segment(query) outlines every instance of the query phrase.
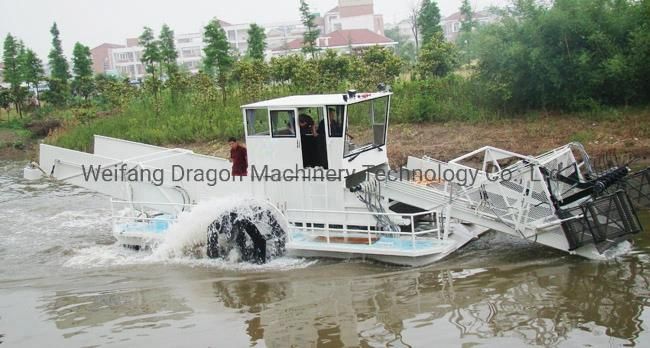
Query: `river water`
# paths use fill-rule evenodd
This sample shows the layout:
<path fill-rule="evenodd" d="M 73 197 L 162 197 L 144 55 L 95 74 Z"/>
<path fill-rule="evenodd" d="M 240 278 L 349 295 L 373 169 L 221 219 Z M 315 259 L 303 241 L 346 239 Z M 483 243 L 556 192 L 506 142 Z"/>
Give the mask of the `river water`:
<path fill-rule="evenodd" d="M 638 235 L 629 254 L 610 261 L 591 261 L 490 232 L 444 261 L 424 268 L 404 268 L 371 263 L 281 258 L 262 266 L 235 264 L 217 260 L 199 260 L 188 257 L 161 258 L 112 245 L 109 198 L 76 187 L 48 182 L 28 182 L 21 179 L 22 163 L 0 161 L 0 346 L 35 347 L 157 346 L 166 347 L 310 347 L 373 346 L 416 347 L 485 345 L 490 346 L 647 346 L 650 342 L 650 237 L 645 233 Z M 640 212 L 644 224 L 650 227 L 650 213 Z"/>

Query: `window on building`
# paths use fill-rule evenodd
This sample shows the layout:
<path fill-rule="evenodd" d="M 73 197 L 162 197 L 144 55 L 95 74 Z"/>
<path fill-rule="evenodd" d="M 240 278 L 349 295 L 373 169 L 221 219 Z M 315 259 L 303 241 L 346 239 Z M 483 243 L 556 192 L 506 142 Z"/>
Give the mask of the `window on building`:
<path fill-rule="evenodd" d="M 236 31 L 234 30 L 229 30 L 228 33 L 228 40 L 231 41 L 236 41 Z"/>
<path fill-rule="evenodd" d="M 273 137 L 295 137 L 296 133 L 295 114 L 293 110 L 274 110 L 270 112 L 271 124 L 271 131 Z"/>
<path fill-rule="evenodd" d="M 182 56 L 186 58 L 193 57 L 200 57 L 201 55 L 201 51 L 200 47 L 191 47 L 187 48 L 183 48 L 181 51 Z"/>
<path fill-rule="evenodd" d="M 455 32 L 459 32 L 461 23 L 459 22 L 455 22 L 453 23 L 453 27 L 452 31 Z"/>
<path fill-rule="evenodd" d="M 131 52 L 123 52 L 121 53 L 117 53 L 116 56 L 116 60 L 119 62 L 129 62 L 133 61 L 133 53 Z"/>
<path fill-rule="evenodd" d="M 267 136 L 270 134 L 269 129 L 268 114 L 268 110 L 264 108 L 260 109 L 246 109 L 246 114 L 247 136 Z"/>

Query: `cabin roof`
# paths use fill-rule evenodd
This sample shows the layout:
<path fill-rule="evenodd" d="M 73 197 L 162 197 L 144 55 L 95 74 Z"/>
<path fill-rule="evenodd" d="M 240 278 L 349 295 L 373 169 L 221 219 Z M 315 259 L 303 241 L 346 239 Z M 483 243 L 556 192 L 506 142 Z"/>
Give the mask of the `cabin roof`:
<path fill-rule="evenodd" d="M 391 93 L 382 92 L 377 93 L 358 93 L 356 98 L 350 99 L 347 103 L 343 98 L 344 93 L 336 94 L 301 95 L 290 96 L 279 98 L 243 105 L 242 108 L 259 108 L 268 107 L 272 108 L 277 107 L 305 107 L 349 104 L 383 96 L 389 95 Z"/>

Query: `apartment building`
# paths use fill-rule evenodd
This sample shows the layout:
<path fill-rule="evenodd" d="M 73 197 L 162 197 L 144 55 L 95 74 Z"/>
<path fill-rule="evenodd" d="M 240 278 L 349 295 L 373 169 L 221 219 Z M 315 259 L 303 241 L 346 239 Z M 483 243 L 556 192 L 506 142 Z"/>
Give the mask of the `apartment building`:
<path fill-rule="evenodd" d="M 318 17 L 316 21 L 321 31 L 321 36 L 318 40 L 320 47 L 346 50 L 350 47 L 364 47 L 372 45 L 393 46 L 397 44 L 384 36 L 383 16 L 374 13 L 373 0 L 339 0 L 337 7 Z M 96 73 L 106 73 L 128 77 L 132 79 L 142 79 L 146 74 L 144 66 L 141 62 L 143 48 L 139 45 L 137 37 L 126 39 L 126 45 L 104 44 L 93 49 L 93 66 Z M 267 57 L 297 52 L 302 44 L 302 38 L 306 29 L 300 20 L 283 22 L 259 23 L 266 31 Z M 196 73 L 200 69 L 204 45 L 201 32 L 175 35 L 178 54 L 178 65 L 192 73 Z M 233 24 L 220 20 L 219 21 L 234 52 L 241 55 L 245 54 L 248 48 L 248 37 L 249 23 Z"/>
<path fill-rule="evenodd" d="M 394 47 L 398 43 L 384 36 L 384 24 L 382 15 L 374 13 L 374 0 L 339 0 L 336 7 L 326 12 L 322 17 L 318 17 L 316 21 L 320 28 L 321 34 L 316 43 L 321 49 L 332 49 L 340 52 L 349 53 L 354 50 L 362 49 L 366 47 L 375 46 Z M 272 49 L 271 55 L 282 55 L 295 53 L 301 51 L 303 44 L 303 39 L 301 34 L 283 47 Z"/>

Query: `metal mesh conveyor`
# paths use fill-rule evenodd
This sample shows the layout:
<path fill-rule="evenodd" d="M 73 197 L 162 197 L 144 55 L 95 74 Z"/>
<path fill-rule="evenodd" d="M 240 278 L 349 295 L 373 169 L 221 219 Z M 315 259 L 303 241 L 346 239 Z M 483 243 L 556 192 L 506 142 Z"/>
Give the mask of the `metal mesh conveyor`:
<path fill-rule="evenodd" d="M 642 227 L 635 213 L 630 200 L 625 191 L 620 190 L 612 194 L 600 197 L 592 201 L 586 202 L 574 208 L 559 211 L 559 216 L 563 219 L 562 226 L 570 246 L 570 250 L 574 250 L 589 243 L 594 243 L 597 249 L 601 252 L 623 240 L 628 238 L 630 234 L 635 234 L 642 231 Z"/>

